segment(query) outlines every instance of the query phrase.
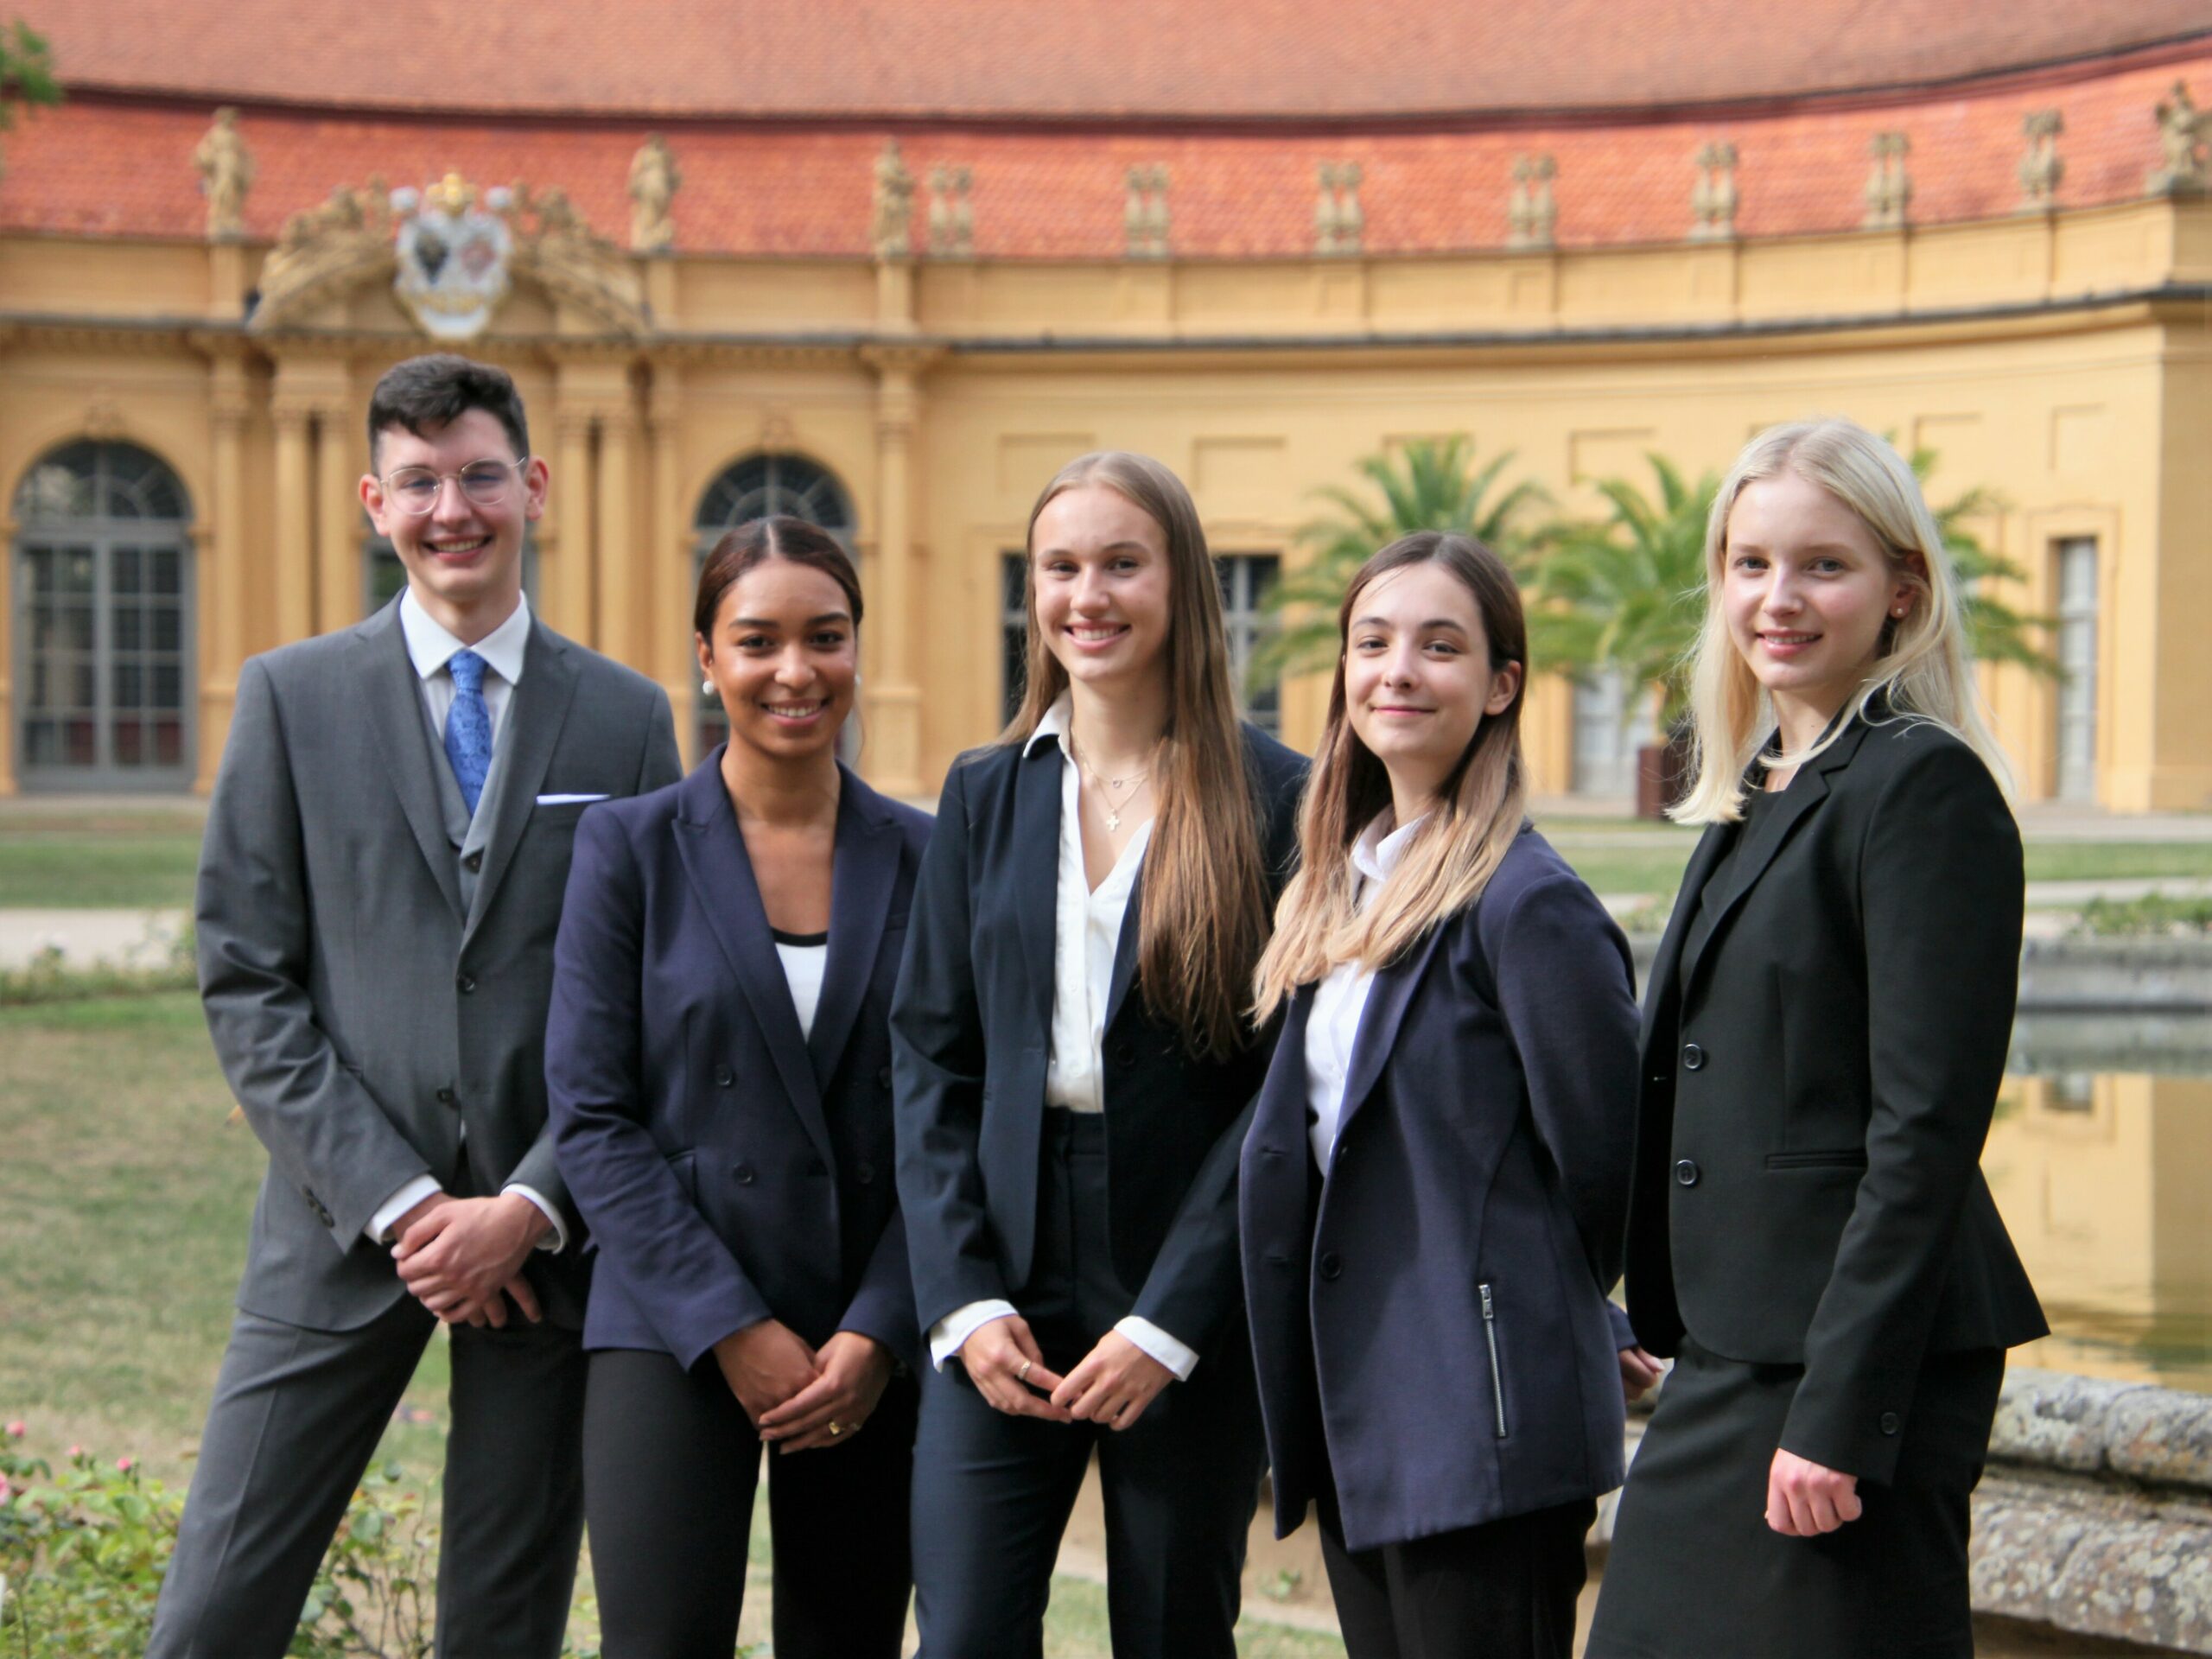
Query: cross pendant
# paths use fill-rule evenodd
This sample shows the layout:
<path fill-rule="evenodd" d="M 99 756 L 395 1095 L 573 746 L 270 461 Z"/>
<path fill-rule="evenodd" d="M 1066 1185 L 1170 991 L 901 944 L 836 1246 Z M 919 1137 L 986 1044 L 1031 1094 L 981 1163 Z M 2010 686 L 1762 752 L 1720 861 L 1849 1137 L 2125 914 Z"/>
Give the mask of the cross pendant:
<path fill-rule="evenodd" d="M 1117 812 L 1109 810 L 1104 819 L 1105 824 L 1110 833 L 1117 831 L 1122 819 Z"/>

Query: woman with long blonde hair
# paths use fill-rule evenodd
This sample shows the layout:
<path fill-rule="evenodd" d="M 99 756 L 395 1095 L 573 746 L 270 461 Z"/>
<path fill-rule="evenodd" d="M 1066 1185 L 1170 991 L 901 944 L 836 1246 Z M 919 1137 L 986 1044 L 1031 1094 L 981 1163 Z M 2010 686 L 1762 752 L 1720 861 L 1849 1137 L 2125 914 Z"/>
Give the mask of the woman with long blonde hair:
<path fill-rule="evenodd" d="M 1797 1658 L 1971 1655 L 1967 1529 L 2008 1347 L 2044 1334 L 2043 1316 L 1978 1166 L 2010 1042 L 2024 898 L 2022 854 L 1996 747 L 1977 709 L 1956 573 L 1910 469 L 1887 443 L 1848 420 L 1774 427 L 1749 444 L 1721 486 L 1707 532 L 1707 613 L 1693 670 L 1695 779 L 1676 817 L 1703 825 L 1647 989 L 1626 1276 L 1630 1320 L 1649 1350 L 1676 1358 L 1623 1498 L 1588 1654 L 1607 1659 L 1786 1652 Z"/>
<path fill-rule="evenodd" d="M 1521 599 L 1502 561 L 1471 538 L 1425 531 L 1384 547 L 1356 574 L 1340 613 L 1341 654 L 1300 834 L 1300 861 L 1256 976 L 1260 1014 L 1287 1013 L 1243 1154 L 1241 1243 L 1280 1535 L 1294 1530 L 1318 1499 L 1323 1557 L 1352 1659 L 1568 1659 L 1595 1497 L 1620 1481 L 1624 1383 L 1640 1392 L 1656 1373 L 1605 1299 L 1618 1270 L 1633 1118 L 1636 1017 L 1628 945 L 1587 887 L 1525 820 L 1527 783 L 1518 727 L 1529 662 Z"/>
<path fill-rule="evenodd" d="M 1107 451 L 1071 461 L 1039 496 L 1027 533 L 1026 696 L 1000 741 L 952 768 L 918 888 L 893 1020 L 899 1190 L 929 1359 L 912 1487 L 914 1560 L 921 1652 L 933 1659 L 1036 1654 L 1059 1539 L 1094 1449 L 1105 1487 L 1109 1614 L 1116 1656 L 1231 1656 L 1244 1541 L 1262 1459 L 1240 1300 L 1235 1230 L 1236 1146 L 1268 1051 L 1249 1019 L 1247 991 L 1294 840 L 1304 760 L 1237 719 L 1215 575 L 1194 504 L 1172 472 L 1143 456 Z"/>

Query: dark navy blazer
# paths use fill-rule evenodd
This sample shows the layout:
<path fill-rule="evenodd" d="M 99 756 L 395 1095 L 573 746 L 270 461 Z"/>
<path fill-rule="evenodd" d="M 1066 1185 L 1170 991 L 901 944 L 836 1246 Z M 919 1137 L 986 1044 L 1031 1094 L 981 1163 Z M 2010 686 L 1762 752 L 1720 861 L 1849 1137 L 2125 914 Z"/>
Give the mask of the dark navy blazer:
<path fill-rule="evenodd" d="M 1294 1000 L 1243 1152 L 1243 1260 L 1281 1536 L 1298 1527 L 1328 1465 L 1347 1545 L 1355 1551 L 1430 1535 L 1599 1494 L 1621 1484 L 1624 1407 L 1616 1351 L 1631 1339 L 1605 1295 L 1620 1271 L 1636 1112 L 1637 1015 L 1627 943 L 1582 881 L 1534 830 L 1522 830 L 1482 893 L 1376 977 L 1353 1052 L 1332 1169 L 1314 1208 L 1306 1050 L 1313 986 Z"/>
<path fill-rule="evenodd" d="M 558 1163 L 597 1245 L 598 1261 L 585 1323 L 585 1346 L 665 1351 L 690 1369 L 722 1337 L 772 1315 L 817 1346 L 840 1329 L 865 1332 L 912 1363 L 918 1348 L 894 1173 L 888 1014 L 914 880 L 931 829 L 927 815 L 884 798 L 842 767 L 826 972 L 810 1037 L 803 1036 L 720 766 L 719 747 L 677 785 L 589 808 L 580 821 L 557 944 L 545 1058 Z"/>
<path fill-rule="evenodd" d="M 1018 1299 L 1033 1266 L 1042 1117 L 1053 993 L 1064 757 L 1057 744 L 997 747 L 967 756 L 950 773 L 918 885 L 908 950 L 892 1017 L 899 1127 L 899 1173 L 922 1329 L 972 1301 Z M 1142 868 L 1119 936 L 1104 1027 L 1103 1057 L 1110 1242 L 1117 1275 L 1136 1295 L 1132 1312 L 1203 1355 L 1236 1327 L 1236 1155 L 1243 1114 L 1265 1071 L 1271 1034 L 1223 1063 L 1192 1058 L 1173 1024 L 1154 1014 L 1133 992 L 1143 898 Z M 1249 726 L 1243 730 L 1248 774 L 1262 821 L 1271 905 L 1294 857 L 1296 805 L 1307 769 L 1304 758 Z"/>

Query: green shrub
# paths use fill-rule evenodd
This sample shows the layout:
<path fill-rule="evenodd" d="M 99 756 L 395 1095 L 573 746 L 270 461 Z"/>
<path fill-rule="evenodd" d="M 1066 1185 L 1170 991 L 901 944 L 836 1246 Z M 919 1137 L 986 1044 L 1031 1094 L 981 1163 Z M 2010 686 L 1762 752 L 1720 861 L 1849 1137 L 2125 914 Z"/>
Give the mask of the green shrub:
<path fill-rule="evenodd" d="M 2154 892 L 2133 899 L 2090 899 L 2082 910 L 2073 929 L 2075 935 L 2113 938 L 2185 937 L 2212 932 L 2212 897 L 2177 898 Z"/>

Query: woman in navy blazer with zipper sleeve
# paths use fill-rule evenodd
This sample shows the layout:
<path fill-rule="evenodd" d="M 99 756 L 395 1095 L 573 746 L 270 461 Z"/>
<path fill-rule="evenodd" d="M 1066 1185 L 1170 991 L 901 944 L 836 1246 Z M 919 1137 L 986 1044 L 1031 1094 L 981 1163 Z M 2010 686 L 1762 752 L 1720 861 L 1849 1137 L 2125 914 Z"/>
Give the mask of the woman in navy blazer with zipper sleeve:
<path fill-rule="evenodd" d="M 1633 1340 L 1605 1294 L 1620 1274 L 1633 1136 L 1637 1020 L 1627 943 L 1578 876 L 1535 830 L 1524 829 L 1477 900 L 1433 929 L 1409 957 L 1377 973 L 1353 1056 L 1332 1163 L 1317 1216 L 1310 1204 L 1306 1033 L 1315 988 L 1306 985 L 1293 1000 L 1244 1149 L 1241 1189 L 1244 1269 L 1281 1536 L 1300 1524 L 1321 1481 L 1332 1478 L 1344 1546 L 1357 1552 L 1600 1495 L 1622 1481 L 1624 1404 L 1618 1351 Z"/>

